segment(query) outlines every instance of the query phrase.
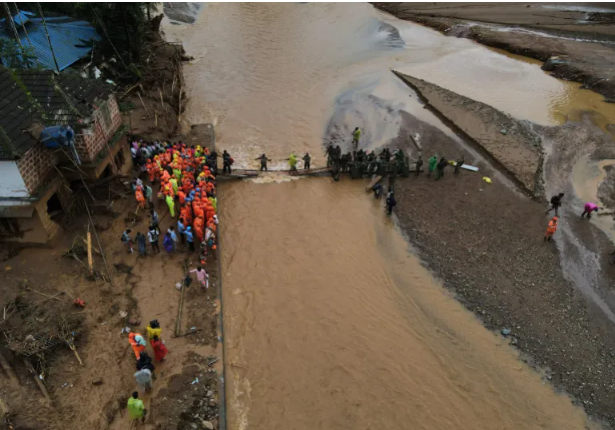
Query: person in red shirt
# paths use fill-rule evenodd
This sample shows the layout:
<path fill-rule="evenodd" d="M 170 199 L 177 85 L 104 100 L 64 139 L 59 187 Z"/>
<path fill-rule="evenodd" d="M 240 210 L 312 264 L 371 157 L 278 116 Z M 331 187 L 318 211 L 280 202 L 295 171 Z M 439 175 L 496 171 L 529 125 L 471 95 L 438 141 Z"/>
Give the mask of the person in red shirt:
<path fill-rule="evenodd" d="M 152 347 L 155 355 L 155 359 L 160 362 L 163 362 L 166 355 L 167 355 L 168 351 L 168 350 L 162 340 L 160 340 L 158 336 L 154 335 L 152 339 L 150 340 L 150 344 Z"/>

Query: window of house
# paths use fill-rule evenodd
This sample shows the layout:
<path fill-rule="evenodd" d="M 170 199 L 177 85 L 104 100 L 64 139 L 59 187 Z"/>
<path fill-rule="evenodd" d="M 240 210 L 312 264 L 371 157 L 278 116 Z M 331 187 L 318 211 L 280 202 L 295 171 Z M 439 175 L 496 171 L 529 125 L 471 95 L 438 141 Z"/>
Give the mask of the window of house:
<path fill-rule="evenodd" d="M 109 131 L 111 129 L 112 125 L 112 121 L 108 104 L 106 103 L 105 103 L 101 105 L 100 109 L 102 116 L 103 120 L 102 122 L 104 126 L 105 131 Z"/>

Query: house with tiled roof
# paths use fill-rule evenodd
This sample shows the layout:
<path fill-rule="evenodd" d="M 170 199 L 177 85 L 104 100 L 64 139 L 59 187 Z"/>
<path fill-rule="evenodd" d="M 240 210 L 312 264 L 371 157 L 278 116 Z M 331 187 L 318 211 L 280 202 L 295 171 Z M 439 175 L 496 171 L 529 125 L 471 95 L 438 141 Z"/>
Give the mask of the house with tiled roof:
<path fill-rule="evenodd" d="M 58 74 L 50 70 L 11 70 L 0 66 L 0 179 L 0 240 L 45 243 L 52 239 L 59 230 L 58 219 L 72 204 L 71 180 L 92 179 L 130 169 L 131 158 L 117 101 L 111 85 L 99 80 L 83 78 L 73 73 Z M 66 147 L 51 144 L 41 136 L 44 129 L 54 126 L 69 126 L 73 131 L 72 150 Z"/>

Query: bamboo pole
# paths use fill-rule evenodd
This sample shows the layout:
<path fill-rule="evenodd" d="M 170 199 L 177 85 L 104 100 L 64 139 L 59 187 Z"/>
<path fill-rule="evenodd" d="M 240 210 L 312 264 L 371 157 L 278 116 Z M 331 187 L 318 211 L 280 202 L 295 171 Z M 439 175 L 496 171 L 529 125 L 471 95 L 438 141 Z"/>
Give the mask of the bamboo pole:
<path fill-rule="evenodd" d="M 70 349 L 72 350 L 80 365 L 82 366 L 84 365 L 76 349 L 75 345 L 71 342 L 66 341 Z"/>
<path fill-rule="evenodd" d="M 123 98 L 130 92 L 135 88 L 140 85 L 138 84 L 140 83 L 138 83 L 134 85 L 127 90 L 120 98 Z"/>
<path fill-rule="evenodd" d="M 137 93 L 140 100 L 148 117 L 150 116 L 149 112 L 146 107 L 141 96 L 141 93 L 139 92 Z"/>
<path fill-rule="evenodd" d="M 175 337 L 179 337 L 181 330 L 181 324 L 183 307 L 184 297 L 184 292 L 187 287 L 185 280 L 188 272 L 187 268 L 188 264 L 187 258 L 184 262 L 184 280 L 182 283 L 182 288 L 180 294 L 178 314 L 176 322 L 175 333 Z"/>
<path fill-rule="evenodd" d="M 109 284 L 113 287 L 112 277 L 111 276 L 107 262 L 105 258 L 104 251 L 103 249 L 95 228 L 87 203 L 83 197 L 83 200 L 88 216 L 90 223 L 92 226 L 94 233 L 94 235 L 97 241 L 101 256 L 102 256 L 106 271 L 109 278 Z"/>
<path fill-rule="evenodd" d="M 44 384 L 33 367 L 31 363 L 28 358 L 23 358 L 23 361 L 27 369 L 31 372 L 36 383 L 43 395 L 50 405 L 53 405 L 53 402 Z"/>
<path fill-rule="evenodd" d="M 91 234 L 88 230 L 87 235 L 87 243 L 88 259 L 88 263 L 90 274 L 91 276 L 93 273 L 93 260 L 92 253 L 91 238 Z"/>

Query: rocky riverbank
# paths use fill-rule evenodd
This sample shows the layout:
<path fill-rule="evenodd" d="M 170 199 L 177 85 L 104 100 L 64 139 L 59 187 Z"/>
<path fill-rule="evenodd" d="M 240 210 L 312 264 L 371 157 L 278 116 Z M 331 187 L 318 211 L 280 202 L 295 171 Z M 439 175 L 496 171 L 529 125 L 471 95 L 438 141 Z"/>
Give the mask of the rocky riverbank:
<path fill-rule="evenodd" d="M 582 12 L 584 11 L 550 9 L 544 4 L 483 4 L 477 3 L 463 7 L 459 4 L 438 3 L 437 7 L 430 3 L 374 3 L 375 7 L 392 14 L 401 19 L 417 22 L 452 36 L 469 38 L 485 45 L 506 50 L 512 53 L 527 56 L 544 62 L 542 68 L 558 78 L 579 82 L 587 88 L 604 95 L 606 101 L 615 102 L 615 81 L 612 75 L 612 66 L 615 62 L 615 32 L 612 23 L 615 18 L 615 8 L 610 13 L 611 5 L 603 12 Z"/>
<path fill-rule="evenodd" d="M 615 345 L 612 322 L 600 298 L 610 295 L 609 281 L 615 273 L 605 257 L 611 245 L 605 235 L 592 224 L 580 221 L 577 211 L 582 201 L 575 197 L 571 176 L 572 169 L 581 157 L 607 158 L 615 156 L 615 145 L 608 135 L 588 121 L 553 127 L 543 127 L 516 120 L 491 107 L 414 78 L 403 75 L 403 80 L 419 91 L 430 109 L 436 108 L 453 129 L 459 130 L 468 147 L 480 146 L 494 157 L 481 159 L 468 155 L 458 142 L 436 128 L 406 113 L 398 138 L 390 144 L 416 155 L 416 148 L 404 137 L 411 133 L 420 135 L 425 158 L 436 153 L 451 160 L 465 154 L 467 163 L 480 167 L 478 174 L 463 170 L 459 176 L 452 175 L 452 169 L 439 181 L 423 176 L 397 182 L 396 189 L 398 205 L 396 212 L 400 226 L 427 265 L 461 301 L 481 319 L 486 327 L 502 333 L 523 353 L 524 360 L 544 373 L 545 379 L 567 393 L 592 416 L 605 422 L 607 427 L 615 425 L 615 417 L 611 405 L 615 398 L 613 389 Z M 567 192 L 565 206 L 560 212 L 561 224 L 554 243 L 545 243 L 542 238 L 549 218 L 543 198 L 531 199 L 523 192 L 523 176 L 531 171 L 535 173 L 536 191 L 546 184 L 547 196 L 557 189 Z M 535 149 L 534 156 L 541 160 L 544 152 L 548 158 L 542 173 L 542 161 L 516 172 L 515 162 L 489 145 L 509 138 L 500 131 L 504 130 L 533 130 L 531 134 L 513 133 L 512 147 Z M 596 282 L 581 284 L 570 273 L 574 262 L 590 255 L 598 257 L 599 265 L 591 269 Z M 515 187 L 500 180 L 487 184 L 482 177 L 497 178 L 499 173 L 501 178 L 519 174 Z M 490 124 L 477 127 L 480 118 Z M 591 296 L 585 288 L 591 288 L 598 298 Z"/>

